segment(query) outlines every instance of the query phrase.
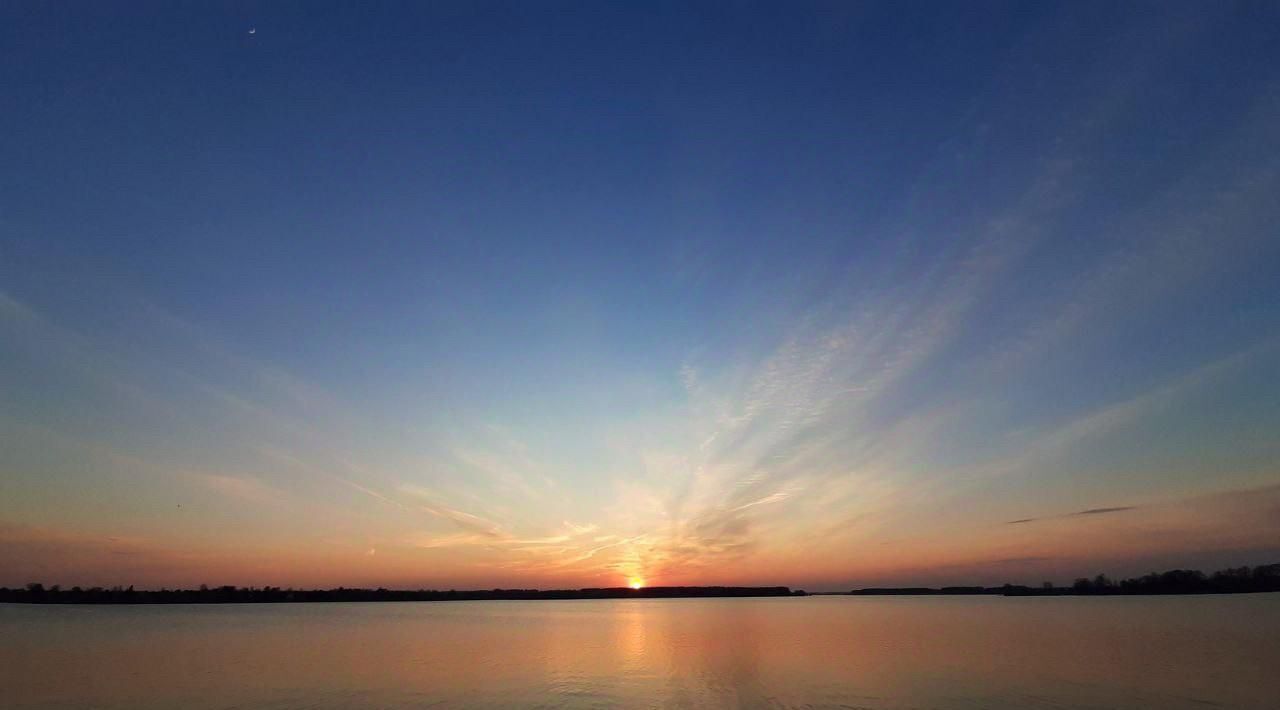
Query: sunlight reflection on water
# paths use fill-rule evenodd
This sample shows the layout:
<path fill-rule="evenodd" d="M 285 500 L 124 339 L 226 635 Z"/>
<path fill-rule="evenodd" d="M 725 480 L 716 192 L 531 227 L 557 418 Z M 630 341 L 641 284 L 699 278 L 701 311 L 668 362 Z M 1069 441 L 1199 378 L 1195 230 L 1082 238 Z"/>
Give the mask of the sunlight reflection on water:
<path fill-rule="evenodd" d="M 645 707 L 1090 708 L 1273 707 L 1280 690 L 1280 594 L 1219 597 L 1101 598 L 807 598 L 110 607 L 0 605 L 0 691 L 8 708 L 423 707 Z"/>

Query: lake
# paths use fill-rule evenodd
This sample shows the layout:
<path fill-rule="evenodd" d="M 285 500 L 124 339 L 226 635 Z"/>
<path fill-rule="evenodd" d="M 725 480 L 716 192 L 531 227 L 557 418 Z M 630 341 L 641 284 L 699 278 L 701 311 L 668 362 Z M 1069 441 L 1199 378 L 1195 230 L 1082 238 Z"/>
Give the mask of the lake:
<path fill-rule="evenodd" d="M 1179 597 L 846 597 L 164 606 L 39 606 L 0 604 L 0 706 L 7 708 L 131 708 L 708 707 L 981 708 L 1275 708 L 1280 700 L 1280 594 Z"/>

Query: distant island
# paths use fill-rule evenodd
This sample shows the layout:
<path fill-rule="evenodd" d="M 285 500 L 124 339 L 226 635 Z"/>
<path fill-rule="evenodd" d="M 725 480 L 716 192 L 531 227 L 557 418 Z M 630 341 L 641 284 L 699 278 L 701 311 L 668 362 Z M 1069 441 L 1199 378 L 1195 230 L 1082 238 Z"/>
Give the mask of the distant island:
<path fill-rule="evenodd" d="M 1036 587 L 1008 584 L 997 587 L 972 586 L 877 588 L 852 589 L 848 594 L 857 595 L 991 595 L 1014 596 L 1113 595 L 1214 594 L 1269 592 L 1280 591 L 1280 563 L 1253 567 L 1228 568 L 1208 575 L 1200 571 L 1178 569 L 1117 581 L 1110 580 L 1104 573 L 1092 578 L 1078 578 L 1070 587 L 1061 587 L 1047 581 Z"/>
<path fill-rule="evenodd" d="M 590 588 L 571 590 L 503 589 L 479 590 L 403 590 L 347 588 L 320 590 L 300 590 L 271 587 L 202 586 L 198 589 L 172 590 L 136 590 L 132 587 L 92 588 L 50 586 L 34 583 L 18 589 L 0 588 L 0 602 L 60 604 L 209 604 L 232 603 L 367 602 L 455 601 L 480 600 L 541 600 L 730 597 L 773 597 L 804 596 L 805 592 L 783 587 L 676 586 Z"/>

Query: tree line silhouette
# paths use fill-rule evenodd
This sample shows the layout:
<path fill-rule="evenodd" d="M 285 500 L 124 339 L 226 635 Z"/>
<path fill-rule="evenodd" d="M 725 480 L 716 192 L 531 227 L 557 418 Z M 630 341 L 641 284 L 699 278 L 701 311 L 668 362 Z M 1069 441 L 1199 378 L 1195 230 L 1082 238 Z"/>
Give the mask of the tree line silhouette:
<path fill-rule="evenodd" d="M 1270 592 L 1280 591 L 1280 563 L 1253 567 L 1228 568 L 1208 575 L 1201 571 L 1177 569 L 1114 582 L 1103 573 L 1093 578 L 1079 578 L 1069 587 L 1056 586 L 1050 582 L 1044 582 L 1038 587 L 1008 584 L 998 587 L 960 586 L 937 588 L 913 587 L 891 588 L 864 588 L 850 591 L 855 595 L 974 595 L 979 594 L 1017 596 L 1196 594 L 1212 594 Z"/>
<path fill-rule="evenodd" d="M 22 588 L 0 587 L 0 602 L 32 603 L 163 604 L 326 602 L 509 600 L 664 598 L 699 597 L 769 597 L 806 596 L 806 592 L 783 587 L 647 587 L 636 589 L 625 587 L 593 588 L 570 590 L 507 589 L 473 590 L 400 590 L 356 588 L 315 589 L 309 590 L 274 587 L 201 586 L 197 589 L 137 590 L 133 587 L 68 588 L 32 583 Z M 1114 582 L 1103 573 L 1093 578 L 1078 578 L 1071 586 L 1061 587 L 1046 581 L 1037 587 L 1008 584 L 997 587 L 974 586 L 866 588 L 849 591 L 852 595 L 993 595 L 1018 596 L 1194 594 L 1220 594 L 1280 591 L 1280 563 L 1253 567 L 1228 568 L 1208 575 L 1200 571 L 1177 569 Z"/>
<path fill-rule="evenodd" d="M 794 592 L 787 587 L 647 587 L 635 589 L 629 587 L 591 588 L 571 590 L 502 589 L 480 590 L 404 590 L 345 588 L 308 590 L 274 587 L 201 586 L 197 589 L 135 590 L 134 586 L 105 588 L 101 587 L 64 589 L 57 585 L 46 587 L 38 582 L 16 589 L 0 588 L 0 602 L 40 603 L 153 604 L 331 602 L 505 600 L 588 599 L 711 597 L 770 597 L 804 595 L 803 591 Z"/>

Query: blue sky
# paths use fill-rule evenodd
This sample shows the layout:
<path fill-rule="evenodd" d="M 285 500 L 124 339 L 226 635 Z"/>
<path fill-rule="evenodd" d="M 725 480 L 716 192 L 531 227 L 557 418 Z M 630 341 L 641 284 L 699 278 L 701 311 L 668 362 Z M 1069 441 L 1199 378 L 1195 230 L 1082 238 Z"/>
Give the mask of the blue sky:
<path fill-rule="evenodd" d="M 0 11 L 0 407 L 0 554 L 17 582 L 380 584 L 423 586 L 742 582 L 824 586 L 891 581 L 1038 581 L 1039 577 L 1275 561 L 1279 520 L 1280 330 L 1280 16 L 1269 3 L 716 5 L 581 3 L 99 5 L 15 3 Z"/>

